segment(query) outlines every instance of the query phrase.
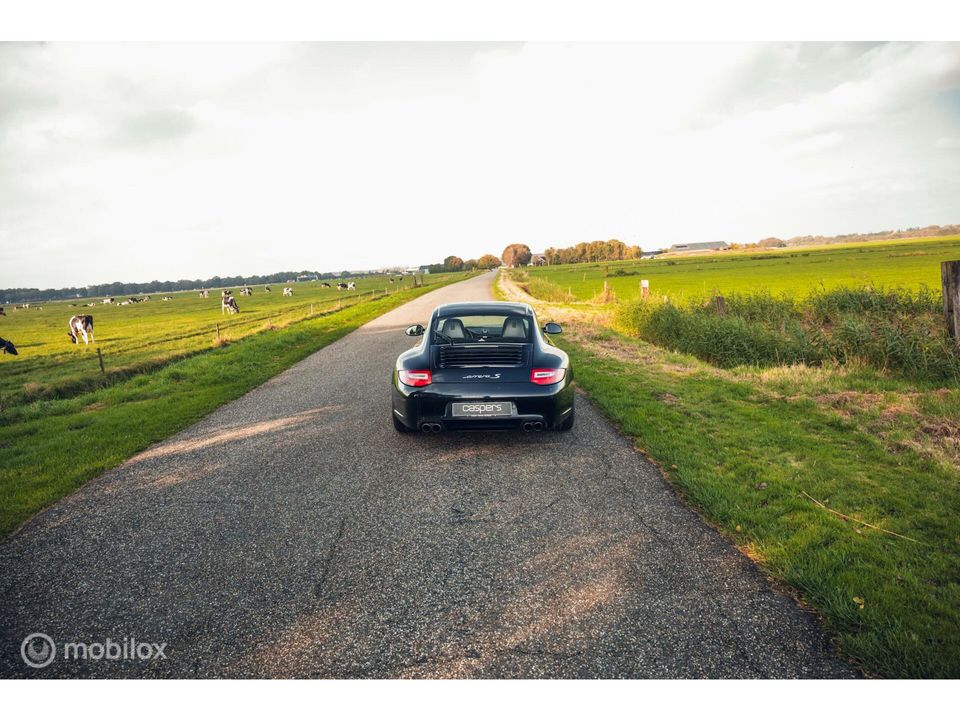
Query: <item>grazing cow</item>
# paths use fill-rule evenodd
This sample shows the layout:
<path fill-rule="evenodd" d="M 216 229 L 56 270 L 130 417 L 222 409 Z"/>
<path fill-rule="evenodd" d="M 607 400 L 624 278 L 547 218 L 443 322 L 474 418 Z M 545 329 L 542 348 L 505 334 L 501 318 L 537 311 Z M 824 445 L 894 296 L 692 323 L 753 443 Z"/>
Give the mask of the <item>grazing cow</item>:
<path fill-rule="evenodd" d="M 356 288 L 355 282 L 349 282 L 347 285 L 347 289 L 350 290 L 355 290 Z"/>
<path fill-rule="evenodd" d="M 84 305 L 84 307 L 95 307 L 96 305 L 95 301 Z M 120 303 L 123 304 L 125 303 Z"/>
<path fill-rule="evenodd" d="M 264 289 L 265 292 L 271 292 L 271 288 L 269 286 L 265 286 Z"/>
<path fill-rule="evenodd" d="M 283 296 L 288 297 L 292 297 L 293 293 L 293 288 L 291 287 L 285 287 L 283 290 Z"/>
<path fill-rule="evenodd" d="M 13 343 L 2 338 L 0 338 L 0 350 L 5 354 L 18 355 L 18 352 Z"/>
<path fill-rule="evenodd" d="M 208 298 L 209 296 L 209 291 L 207 290 L 203 290 L 199 291 L 199 297 L 204 298 Z"/>
<path fill-rule="evenodd" d="M 170 301 L 174 300 L 173 299 L 173 297 L 169 296 L 163 296 L 162 299 L 163 302 Z"/>
<path fill-rule="evenodd" d="M 126 306 L 131 304 L 130 301 L 121 301 L 119 304 L 119 306 Z M 93 304 L 91 304 L 87 306 L 93 306 Z"/>
<path fill-rule="evenodd" d="M 347 289 L 347 284 L 340 282 L 337 285 L 338 290 L 343 290 Z"/>
<path fill-rule="evenodd" d="M 71 318 L 68 324 L 69 329 L 69 333 L 72 343 L 78 344 L 78 338 L 82 336 L 86 345 L 94 341 L 93 324 L 93 315 L 76 315 Z"/>
<path fill-rule="evenodd" d="M 393 278 L 389 278 L 388 282 L 392 284 L 393 283 L 395 282 Z"/>
<path fill-rule="evenodd" d="M 114 298 L 112 297 L 108 297 L 102 299 L 101 303 L 105 305 L 114 303 Z"/>
<path fill-rule="evenodd" d="M 230 314 L 240 313 L 240 310 L 235 298 L 230 294 L 226 293 L 222 295 L 221 309 L 222 313 L 227 312 Z"/>
<path fill-rule="evenodd" d="M 240 290 L 241 295 L 248 296 L 252 295 L 252 289 L 249 287 L 244 287 Z"/>
<path fill-rule="evenodd" d="M 321 284 L 320 282 L 321 287 L 329 288 L 331 287 L 330 283 L 326 282 L 322 282 Z"/>

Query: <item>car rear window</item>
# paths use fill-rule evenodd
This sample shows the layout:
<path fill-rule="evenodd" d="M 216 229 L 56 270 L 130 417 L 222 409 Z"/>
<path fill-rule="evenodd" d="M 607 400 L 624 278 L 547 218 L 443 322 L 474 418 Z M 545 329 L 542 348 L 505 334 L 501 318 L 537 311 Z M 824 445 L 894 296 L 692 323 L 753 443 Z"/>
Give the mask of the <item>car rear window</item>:
<path fill-rule="evenodd" d="M 451 317 L 439 318 L 436 330 L 439 342 L 463 343 L 484 342 L 488 341 L 526 343 L 530 337 L 530 318 L 518 315 L 471 315 L 466 314 Z"/>

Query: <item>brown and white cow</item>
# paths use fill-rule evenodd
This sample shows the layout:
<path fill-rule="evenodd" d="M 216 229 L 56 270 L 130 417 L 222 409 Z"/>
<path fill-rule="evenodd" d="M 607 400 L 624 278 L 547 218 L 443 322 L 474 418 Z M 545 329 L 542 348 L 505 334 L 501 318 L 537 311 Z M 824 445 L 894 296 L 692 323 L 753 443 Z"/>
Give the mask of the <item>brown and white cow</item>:
<path fill-rule="evenodd" d="M 93 324 L 93 315 L 76 315 L 71 318 L 68 324 L 69 329 L 69 333 L 72 343 L 78 344 L 78 338 L 82 336 L 86 345 L 94 341 Z"/>

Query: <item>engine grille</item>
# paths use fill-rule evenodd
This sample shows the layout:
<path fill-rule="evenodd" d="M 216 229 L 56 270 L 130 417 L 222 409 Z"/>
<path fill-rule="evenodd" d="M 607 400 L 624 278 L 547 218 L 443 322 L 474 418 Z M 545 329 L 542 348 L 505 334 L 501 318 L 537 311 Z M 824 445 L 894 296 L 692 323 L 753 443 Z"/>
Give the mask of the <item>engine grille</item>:
<path fill-rule="evenodd" d="M 524 364 L 525 345 L 521 344 L 479 344 L 447 345 L 439 346 L 439 368 L 468 367 L 515 367 Z"/>

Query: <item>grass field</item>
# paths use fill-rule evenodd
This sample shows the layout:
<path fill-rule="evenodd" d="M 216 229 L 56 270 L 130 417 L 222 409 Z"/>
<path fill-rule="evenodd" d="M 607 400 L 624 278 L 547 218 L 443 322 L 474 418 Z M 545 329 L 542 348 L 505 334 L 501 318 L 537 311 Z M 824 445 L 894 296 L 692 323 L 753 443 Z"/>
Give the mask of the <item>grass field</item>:
<path fill-rule="evenodd" d="M 503 278 L 499 290 L 503 298 L 533 301 L 541 321 L 556 319 L 565 324 L 557 343 L 571 354 L 579 384 L 608 417 L 663 469 L 665 477 L 701 514 L 766 571 L 818 611 L 846 654 L 859 661 L 867 672 L 892 677 L 960 677 L 960 385 L 954 380 L 911 379 L 855 359 L 843 364 L 719 365 L 661 347 L 632 334 L 621 316 L 636 303 L 544 302 L 523 293 L 524 286 Z M 783 265 L 780 286 L 801 297 L 808 288 Z M 780 310 L 761 299 L 739 310 Z M 892 263 L 872 257 L 875 268 Z M 580 267 L 546 269 L 560 274 Z M 752 321 L 733 317 L 749 330 Z M 814 251 L 831 258 L 834 249 Z M 844 273 L 857 274 L 847 261 Z M 841 291 L 824 297 L 847 297 Z M 806 282 L 820 282 L 807 273 Z"/>
<path fill-rule="evenodd" d="M 234 291 L 241 313 L 227 316 L 220 310 L 220 290 L 211 290 L 209 299 L 200 298 L 197 291 L 152 294 L 150 302 L 121 306 L 116 304 L 85 307 L 79 299 L 72 308 L 66 300 L 32 305 L 28 310 L 16 310 L 7 305 L 5 317 L 0 317 L 0 336 L 15 343 L 20 356 L 0 356 L 0 410 L 34 399 L 65 397 L 74 392 L 90 390 L 91 384 L 106 384 L 160 366 L 172 360 L 211 349 L 216 343 L 218 324 L 221 342 L 234 340 L 307 317 L 311 312 L 319 314 L 414 285 L 412 276 L 391 284 L 385 276 L 372 276 L 356 279 L 357 290 L 347 291 L 321 287 L 319 282 L 293 283 L 293 297 L 282 297 L 283 286 L 275 285 L 268 294 L 261 286 L 253 286 L 252 296 L 240 296 L 238 287 Z M 82 344 L 73 346 L 67 332 L 68 319 L 75 314 L 93 314 L 96 342 L 103 355 L 106 373 L 101 378 L 96 354 Z M 446 282 L 448 275 L 425 275 L 416 277 L 426 285 Z M 163 303 L 164 294 L 174 299 Z"/>
<path fill-rule="evenodd" d="M 174 433 L 369 320 L 435 287 L 468 277 L 464 272 L 424 276 L 425 286 L 413 289 L 410 277 L 405 280 L 406 290 L 396 290 L 383 278 L 358 279 L 356 293 L 318 288 L 316 283 L 296 285 L 293 298 L 283 298 L 278 286 L 269 294 L 254 286 L 254 296 L 238 298 L 241 314 L 221 317 L 218 298 L 200 299 L 195 292 L 175 294 L 173 302 L 161 303 L 158 296 L 143 304 L 121 307 L 70 308 L 66 303 L 49 303 L 41 310 L 20 310 L 0 319 L 0 335 L 16 343 L 21 356 L 0 355 L 0 535 L 7 534 L 34 513 L 151 444 Z M 94 314 L 97 343 L 102 349 L 108 372 L 101 375 L 95 351 L 73 346 L 67 334 L 67 320 L 76 311 Z M 220 340 L 216 340 L 215 324 L 221 323 Z"/>
<path fill-rule="evenodd" d="M 728 251 L 708 255 L 528 268 L 531 279 L 547 281 L 556 287 L 530 288 L 533 294 L 541 297 L 553 293 L 550 299 L 559 300 L 568 295 L 573 302 L 589 300 L 601 292 L 606 281 L 619 300 L 639 295 L 640 279 L 649 279 L 652 292 L 678 298 L 695 298 L 712 295 L 716 290 L 721 294 L 764 290 L 774 294 L 789 293 L 799 296 L 820 288 L 873 286 L 917 289 L 924 286 L 934 289 L 940 288 L 940 262 L 960 259 L 960 236 L 942 237 L 750 252 Z"/>

